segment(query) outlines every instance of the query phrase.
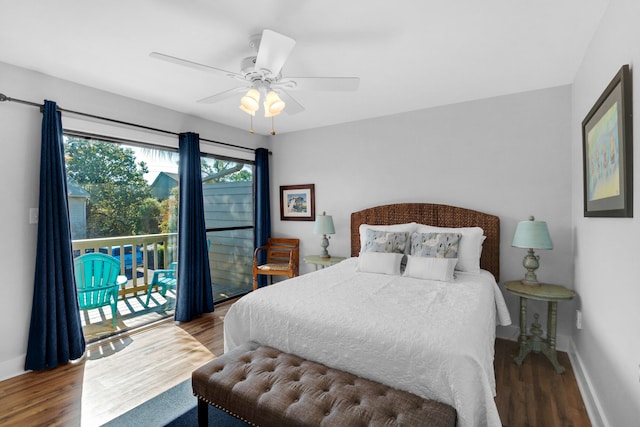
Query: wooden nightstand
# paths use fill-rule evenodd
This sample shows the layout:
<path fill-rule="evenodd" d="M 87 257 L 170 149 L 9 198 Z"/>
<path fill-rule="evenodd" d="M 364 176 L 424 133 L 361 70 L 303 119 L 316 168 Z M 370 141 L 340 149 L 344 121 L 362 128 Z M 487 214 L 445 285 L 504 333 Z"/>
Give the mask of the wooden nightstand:
<path fill-rule="evenodd" d="M 505 281 L 505 287 L 509 292 L 520 297 L 520 334 L 518 339 L 520 347 L 519 355 L 513 359 L 520 367 L 528 353 L 532 351 L 536 353 L 542 352 L 551 362 L 558 374 L 564 372 L 565 368 L 560 365 L 557 359 L 556 348 L 557 302 L 570 300 L 576 295 L 574 291 L 559 285 L 548 284 L 542 283 L 538 285 L 527 285 L 519 281 Z M 547 338 L 543 339 L 541 326 L 538 322 L 539 315 L 534 313 L 534 322 L 531 327 L 531 335 L 527 335 L 527 303 L 528 299 L 548 302 L 547 317 Z"/>
<path fill-rule="evenodd" d="M 314 264 L 317 271 L 319 267 L 322 268 L 336 264 L 346 259 L 345 257 L 340 257 L 332 256 L 329 258 L 323 258 L 317 255 L 310 255 L 303 258 L 304 262 L 308 264 Z"/>

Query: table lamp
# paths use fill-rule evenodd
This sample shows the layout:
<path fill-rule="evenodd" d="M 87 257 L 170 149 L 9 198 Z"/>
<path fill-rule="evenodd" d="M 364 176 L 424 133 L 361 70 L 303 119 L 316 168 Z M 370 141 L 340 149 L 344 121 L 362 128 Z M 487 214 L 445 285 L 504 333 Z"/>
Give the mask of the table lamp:
<path fill-rule="evenodd" d="M 553 249 L 553 245 L 548 230 L 546 222 L 542 221 L 535 221 L 534 217 L 530 215 L 529 220 L 519 222 L 516 229 L 513 239 L 512 246 L 520 248 L 528 248 L 528 252 L 523 261 L 523 265 L 527 271 L 522 283 L 529 285 L 539 285 L 535 272 L 539 267 L 539 256 L 534 254 L 534 249 Z"/>
<path fill-rule="evenodd" d="M 317 215 L 314 226 L 314 234 L 322 234 L 323 236 L 321 244 L 322 249 L 320 257 L 326 259 L 331 258 L 327 250 L 329 243 L 328 239 L 327 234 L 335 234 L 334 224 L 333 223 L 332 216 L 326 215 L 326 211 L 321 215 Z"/>

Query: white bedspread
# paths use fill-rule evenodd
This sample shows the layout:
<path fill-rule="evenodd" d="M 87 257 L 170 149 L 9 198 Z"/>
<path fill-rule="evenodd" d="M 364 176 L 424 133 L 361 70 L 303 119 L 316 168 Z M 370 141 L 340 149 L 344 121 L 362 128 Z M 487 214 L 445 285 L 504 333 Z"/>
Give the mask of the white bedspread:
<path fill-rule="evenodd" d="M 457 409 L 459 427 L 501 426 L 494 400 L 495 392 L 495 378 L 493 364 L 496 323 L 507 326 L 511 321 L 505 302 L 493 276 L 486 271 L 476 274 L 456 272 L 456 281 L 448 283 L 369 273 L 356 272 L 357 258 L 350 258 L 337 265 L 263 288 L 240 299 L 229 310 L 224 321 L 224 342 L 226 351 L 250 340 L 419 395 L 449 404 Z"/>

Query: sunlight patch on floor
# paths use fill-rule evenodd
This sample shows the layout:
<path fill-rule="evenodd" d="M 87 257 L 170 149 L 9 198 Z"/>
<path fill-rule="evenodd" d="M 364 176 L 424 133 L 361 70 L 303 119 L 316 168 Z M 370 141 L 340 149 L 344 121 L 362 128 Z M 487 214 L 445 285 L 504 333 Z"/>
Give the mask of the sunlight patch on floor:
<path fill-rule="evenodd" d="M 118 300 L 116 317 L 117 325 L 116 329 L 113 328 L 111 307 L 107 306 L 88 310 L 81 310 L 81 322 L 85 339 L 89 342 L 117 333 L 130 330 L 173 315 L 175 304 L 175 291 L 169 289 L 164 297 L 158 292 L 153 292 L 149 301 L 149 305 L 145 306 L 146 298 L 146 294 L 142 295 L 133 296 Z"/>

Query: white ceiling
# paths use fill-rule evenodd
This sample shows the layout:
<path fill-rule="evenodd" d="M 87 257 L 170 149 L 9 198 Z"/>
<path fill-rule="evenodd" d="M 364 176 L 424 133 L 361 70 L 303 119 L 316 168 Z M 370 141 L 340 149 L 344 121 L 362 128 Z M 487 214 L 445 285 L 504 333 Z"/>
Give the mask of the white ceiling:
<path fill-rule="evenodd" d="M 102 0 L 22 0 L 1 2 L 0 9 L 0 61 L 243 129 L 249 128 L 249 116 L 238 109 L 239 97 L 214 104 L 200 104 L 195 101 L 239 85 L 233 79 L 149 58 L 149 52 L 156 51 L 239 73 L 241 59 L 256 53 L 248 44 L 249 36 L 270 29 L 289 36 L 297 42 L 282 71 L 284 76 L 360 76 L 359 91 L 346 93 L 290 91 L 307 110 L 295 115 L 282 114 L 274 119 L 278 134 L 454 103 L 572 83 L 586 49 L 610 0 L 395 0 L 186 0 Z M 269 134 L 271 121 L 257 114 L 253 124 L 258 134 Z M 11 83 L 0 79 L 0 92 L 12 97 Z"/>

